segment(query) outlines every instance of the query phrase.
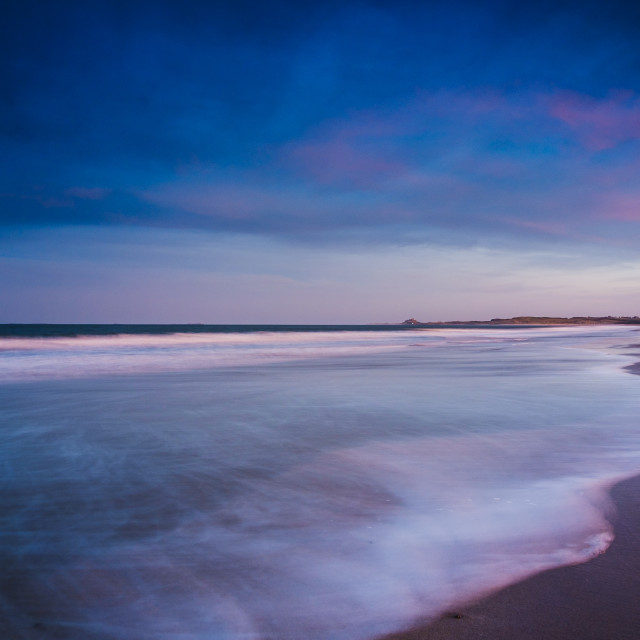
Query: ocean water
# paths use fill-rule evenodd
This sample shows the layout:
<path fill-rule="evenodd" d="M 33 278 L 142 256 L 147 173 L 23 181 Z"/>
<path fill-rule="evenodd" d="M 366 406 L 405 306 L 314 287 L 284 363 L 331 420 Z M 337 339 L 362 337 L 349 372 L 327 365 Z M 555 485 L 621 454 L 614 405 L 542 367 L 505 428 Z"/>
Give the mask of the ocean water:
<path fill-rule="evenodd" d="M 0 628 L 6 638 L 84 640 L 369 640 L 431 618 L 467 600 L 550 567 L 585 561 L 606 550 L 612 539 L 608 486 L 640 471 L 640 378 L 624 368 L 640 359 L 640 331 L 632 326 L 591 327 L 480 329 L 295 328 L 155 329 L 11 329 L 0 340 L 0 563 Z"/>

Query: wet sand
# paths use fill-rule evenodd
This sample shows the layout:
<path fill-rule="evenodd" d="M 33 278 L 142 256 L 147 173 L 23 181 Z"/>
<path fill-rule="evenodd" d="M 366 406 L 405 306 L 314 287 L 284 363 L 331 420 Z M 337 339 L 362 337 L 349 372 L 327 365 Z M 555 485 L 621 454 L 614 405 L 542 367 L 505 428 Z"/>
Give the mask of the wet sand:
<path fill-rule="evenodd" d="M 640 476 L 614 485 L 611 494 L 617 508 L 617 514 L 611 514 L 616 536 L 609 550 L 587 563 L 549 570 L 506 588 L 474 604 L 449 612 L 434 623 L 402 633 L 385 636 L 384 640 L 628 640 L 640 639 Z"/>

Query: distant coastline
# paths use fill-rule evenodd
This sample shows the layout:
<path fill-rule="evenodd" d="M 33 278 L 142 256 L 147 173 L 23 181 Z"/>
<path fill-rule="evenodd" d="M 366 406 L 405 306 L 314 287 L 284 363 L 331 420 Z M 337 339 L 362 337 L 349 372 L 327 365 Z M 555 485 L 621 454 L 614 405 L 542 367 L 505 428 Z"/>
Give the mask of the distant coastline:
<path fill-rule="evenodd" d="M 611 316 L 601 317 L 583 316 L 569 317 L 520 316 L 511 318 L 496 318 L 489 320 L 456 321 L 436 322 L 422 322 L 412 318 L 406 320 L 400 323 L 401 325 L 420 326 L 449 325 L 473 325 L 484 326 L 507 325 L 590 325 L 613 324 L 640 324 L 640 317 L 636 316 L 630 317 L 617 317 Z"/>
<path fill-rule="evenodd" d="M 275 333 L 296 332 L 300 333 L 337 332 L 401 331 L 416 328 L 432 329 L 517 328 L 555 326 L 614 325 L 640 325 L 640 317 L 598 317 L 584 316 L 567 318 L 534 316 L 519 316 L 512 318 L 496 318 L 488 320 L 422 322 L 414 318 L 399 322 L 360 324 L 203 324 L 28 324 L 15 323 L 0 324 L 0 340 L 14 338 L 56 338 L 99 337 L 123 335 L 217 334 L 244 334 L 270 332 Z"/>

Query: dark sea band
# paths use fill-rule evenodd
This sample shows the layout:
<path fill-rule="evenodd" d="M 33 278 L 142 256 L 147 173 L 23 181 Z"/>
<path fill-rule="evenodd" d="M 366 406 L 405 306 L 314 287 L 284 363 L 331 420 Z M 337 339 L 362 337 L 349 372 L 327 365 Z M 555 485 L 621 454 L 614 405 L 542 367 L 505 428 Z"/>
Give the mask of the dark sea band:
<path fill-rule="evenodd" d="M 361 332 L 384 331 L 403 331 L 419 329 L 476 329 L 480 327 L 484 329 L 524 329 L 543 326 L 536 324 L 501 324 L 452 322 L 452 323 L 384 324 L 334 325 L 308 324 L 16 324 L 0 324 L 0 338 L 76 337 L 85 336 L 138 335 L 204 334 L 254 333 L 265 332 L 281 333 L 292 332 Z"/>

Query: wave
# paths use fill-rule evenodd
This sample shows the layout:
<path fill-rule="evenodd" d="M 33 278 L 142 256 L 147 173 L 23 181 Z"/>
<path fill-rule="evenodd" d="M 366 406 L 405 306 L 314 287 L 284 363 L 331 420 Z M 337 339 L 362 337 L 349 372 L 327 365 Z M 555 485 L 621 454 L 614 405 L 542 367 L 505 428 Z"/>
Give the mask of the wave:
<path fill-rule="evenodd" d="M 551 338 L 609 336 L 622 332 L 619 326 L 586 330 L 580 326 L 555 328 L 508 330 L 486 329 L 412 329 L 399 332 L 366 330 L 358 331 L 269 331 L 214 333 L 125 334 L 67 337 L 9 337 L 0 339 L 0 382 L 22 381 L 145 373 L 172 372 L 340 357 L 359 356 L 417 347 L 428 347 L 514 344 L 544 337 Z"/>

